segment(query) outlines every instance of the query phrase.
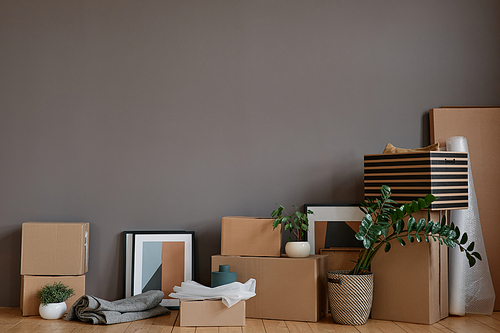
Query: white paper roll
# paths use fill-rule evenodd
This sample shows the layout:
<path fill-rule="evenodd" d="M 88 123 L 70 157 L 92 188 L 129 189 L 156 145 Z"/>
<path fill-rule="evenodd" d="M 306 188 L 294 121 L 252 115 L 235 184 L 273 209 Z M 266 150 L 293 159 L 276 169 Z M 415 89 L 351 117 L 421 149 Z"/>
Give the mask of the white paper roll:
<path fill-rule="evenodd" d="M 468 196 L 469 202 L 468 209 L 454 210 L 450 210 L 450 223 L 453 222 L 457 225 L 462 233 L 466 232 L 468 235 L 468 244 L 474 240 L 475 246 L 474 251 L 479 252 L 482 257 L 482 261 L 477 261 L 474 267 L 469 268 L 468 261 L 464 253 L 461 253 L 458 248 L 450 249 L 449 256 L 449 300 L 450 314 L 455 315 L 465 315 L 466 313 L 491 315 L 493 311 L 495 299 L 495 295 L 487 258 L 481 227 L 477 202 L 473 183 L 471 162 L 469 157 L 468 164 Z M 446 151 L 468 152 L 467 139 L 460 136 L 456 136 L 446 139 Z"/>

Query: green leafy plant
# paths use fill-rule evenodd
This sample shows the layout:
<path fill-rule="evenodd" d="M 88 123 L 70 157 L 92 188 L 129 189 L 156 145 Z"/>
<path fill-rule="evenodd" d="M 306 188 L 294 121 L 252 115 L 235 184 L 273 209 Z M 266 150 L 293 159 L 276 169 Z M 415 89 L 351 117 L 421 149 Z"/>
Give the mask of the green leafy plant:
<path fill-rule="evenodd" d="M 75 295 L 73 287 L 72 289 L 60 282 L 54 282 L 52 285 L 48 284 L 38 291 L 37 296 L 40 300 L 42 304 L 59 303 L 65 301 L 70 297 Z"/>
<path fill-rule="evenodd" d="M 281 224 L 284 226 L 284 230 L 288 230 L 295 235 L 296 241 L 304 241 L 306 233 L 309 229 L 309 223 L 308 219 L 307 214 L 313 214 L 313 212 L 309 210 L 305 213 L 300 212 L 298 208 L 294 205 L 295 212 L 291 214 L 288 214 L 283 206 L 279 204 L 279 207 L 271 213 L 271 217 L 274 218 L 273 225 L 273 230 Z M 289 237 L 289 241 L 291 241 L 291 237 Z"/>
<path fill-rule="evenodd" d="M 452 223 L 447 226 L 445 216 L 438 222 L 431 221 L 429 211 L 427 221 L 424 217 L 418 221 L 411 215 L 422 209 L 429 207 L 437 198 L 431 194 L 400 206 L 391 197 L 391 188 L 383 184 L 380 197 L 374 199 L 368 198 L 361 203 L 360 208 L 365 214 L 359 228 L 359 232 L 355 234 L 356 239 L 363 242 L 363 249 L 354 268 L 348 274 L 363 274 L 367 272 L 374 257 L 383 246 L 386 253 L 391 249 L 391 241 L 396 239 L 401 246 L 406 246 L 406 239 L 409 243 L 433 240 L 452 248 L 458 247 L 466 255 L 470 268 L 476 263 L 476 259 L 481 260 L 481 255 L 474 251 L 474 241 L 467 246 L 468 238 L 467 233 L 461 234 L 459 228 Z"/>

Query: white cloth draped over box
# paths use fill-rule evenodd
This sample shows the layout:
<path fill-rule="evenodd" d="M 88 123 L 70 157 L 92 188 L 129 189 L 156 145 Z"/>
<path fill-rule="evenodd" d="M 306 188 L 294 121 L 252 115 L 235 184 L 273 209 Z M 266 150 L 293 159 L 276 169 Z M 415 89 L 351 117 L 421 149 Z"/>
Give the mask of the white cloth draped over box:
<path fill-rule="evenodd" d="M 459 228 L 462 233 L 467 233 L 469 242 L 475 241 L 474 251 L 479 252 L 482 258 L 482 262 L 478 260 L 473 268 L 469 268 L 467 257 L 458 248 L 450 249 L 449 256 L 449 310 L 450 314 L 463 316 L 467 313 L 474 314 L 484 314 L 491 315 L 493 311 L 495 300 L 495 295 L 484 243 L 479 214 L 478 205 L 474 188 L 472 173 L 472 168 L 469 157 L 468 166 L 468 194 L 469 202 L 468 209 L 450 210 L 450 223 L 453 222 Z M 460 136 L 457 136 L 446 139 L 446 151 L 468 152 L 468 147 L 466 138 Z"/>
<path fill-rule="evenodd" d="M 205 286 L 193 281 L 182 282 L 180 287 L 175 285 L 174 292 L 169 294 L 169 297 L 188 300 L 193 300 L 222 299 L 222 302 L 229 308 L 235 304 L 242 300 L 246 300 L 256 295 L 255 293 L 256 281 L 255 279 L 251 278 L 246 283 L 234 282 L 216 287 L 213 288 Z"/>

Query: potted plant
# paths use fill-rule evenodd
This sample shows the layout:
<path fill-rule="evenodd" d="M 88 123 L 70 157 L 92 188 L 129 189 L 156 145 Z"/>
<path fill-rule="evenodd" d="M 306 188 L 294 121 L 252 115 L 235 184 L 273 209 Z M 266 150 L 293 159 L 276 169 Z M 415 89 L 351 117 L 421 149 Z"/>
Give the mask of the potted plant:
<path fill-rule="evenodd" d="M 310 253 L 310 246 L 309 242 L 305 241 L 306 232 L 309 230 L 309 223 L 307 214 L 313 214 L 313 212 L 309 210 L 305 213 L 300 212 L 298 208 L 294 205 L 292 206 L 295 210 L 292 214 L 288 214 L 283 206 L 279 204 L 279 207 L 271 213 L 271 217 L 274 218 L 273 225 L 273 230 L 280 225 L 283 225 L 284 230 L 289 230 L 295 237 L 295 241 L 292 241 L 290 236 L 287 243 L 285 246 L 285 252 L 290 257 L 308 257 Z"/>
<path fill-rule="evenodd" d="M 354 237 L 363 243 L 363 248 L 353 269 L 349 271 L 340 271 L 328 272 L 329 297 L 330 307 L 334 321 L 341 324 L 360 325 L 366 323 L 370 313 L 373 294 L 373 274 L 369 271 L 371 262 L 377 253 L 383 248 L 386 253 L 392 248 L 391 241 L 395 241 L 403 247 L 406 243 L 435 241 L 453 248 L 458 247 L 467 257 L 471 268 L 477 260 L 481 260 L 481 255 L 474 251 L 474 241 L 467 245 L 468 237 L 466 233 L 461 234 L 459 228 L 452 223 L 448 227 L 445 217 L 439 222 L 430 221 L 430 211 L 427 219 L 423 218 L 417 221 L 412 215 L 422 209 L 426 209 L 437 198 L 430 194 L 423 198 L 399 205 L 390 198 L 391 194 L 391 188 L 385 185 L 381 189 L 381 195 L 376 199 L 368 198 L 361 203 L 360 208 L 365 214 L 358 231 Z M 362 294 L 351 293 L 354 289 L 359 290 L 363 289 Z M 354 304 L 347 305 L 344 301 L 349 301 Z M 348 313 L 348 308 L 352 309 L 354 313 Z M 342 293 L 342 297 L 335 296 Z"/>
<path fill-rule="evenodd" d="M 48 284 L 38 291 L 37 296 L 40 300 L 39 312 L 41 317 L 45 319 L 58 319 L 62 317 L 67 310 L 67 306 L 65 302 L 70 297 L 75 295 L 74 289 L 67 286 L 60 282 L 54 282 L 52 285 Z"/>

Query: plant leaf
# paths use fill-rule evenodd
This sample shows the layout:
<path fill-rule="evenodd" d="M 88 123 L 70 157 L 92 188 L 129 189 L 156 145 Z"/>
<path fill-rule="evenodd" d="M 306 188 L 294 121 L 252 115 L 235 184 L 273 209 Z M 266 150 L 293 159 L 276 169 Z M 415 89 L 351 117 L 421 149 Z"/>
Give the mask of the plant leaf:
<path fill-rule="evenodd" d="M 471 242 L 467 248 L 467 251 L 472 252 L 474 249 L 475 242 Z"/>
<path fill-rule="evenodd" d="M 431 232 L 432 228 L 434 224 L 434 222 L 433 221 L 429 221 L 426 226 L 425 229 L 425 233 L 427 233 Z"/>
<path fill-rule="evenodd" d="M 478 252 L 474 252 L 471 254 L 477 258 L 477 259 L 482 260 L 481 256 Z"/>
<path fill-rule="evenodd" d="M 419 208 L 418 202 L 414 201 L 412 201 L 412 213 L 416 212 L 420 209 Z"/>
<path fill-rule="evenodd" d="M 390 242 L 386 242 L 385 248 L 385 252 L 389 252 L 390 248 L 391 250 L 391 246 Z"/>
<path fill-rule="evenodd" d="M 431 231 L 432 234 L 436 234 L 440 232 L 442 227 L 439 223 L 434 223 L 434 224 Z"/>
<path fill-rule="evenodd" d="M 454 231 L 456 230 L 450 230 L 448 234 L 448 238 L 452 240 L 455 240 L 458 236 L 456 232 Z"/>
<path fill-rule="evenodd" d="M 412 235 L 408 234 L 407 237 L 411 244 L 412 242 L 413 244 L 414 239 Z"/>
<path fill-rule="evenodd" d="M 461 241 L 460 239 L 460 244 L 463 245 L 467 242 L 468 238 L 467 233 L 464 233 L 462 236 Z"/>
<path fill-rule="evenodd" d="M 402 229 L 403 231 L 404 225 L 404 221 L 401 219 L 396 222 L 396 232 L 397 234 L 401 233 Z"/>
<path fill-rule="evenodd" d="M 426 201 L 427 205 L 428 206 L 437 199 L 434 195 L 430 194 L 427 194 L 425 198 L 423 199 Z"/>
<path fill-rule="evenodd" d="M 423 209 L 427 207 L 428 205 L 424 199 L 423 198 L 419 198 L 418 201 L 418 205 L 420 209 Z"/>
<path fill-rule="evenodd" d="M 370 214 L 366 214 L 362 219 L 362 226 L 363 226 L 368 229 L 372 224 L 373 222 L 373 220 Z"/>
<path fill-rule="evenodd" d="M 389 197 L 391 191 L 390 187 L 386 185 L 382 185 L 381 190 L 382 196 L 387 197 Z"/>
<path fill-rule="evenodd" d="M 421 232 L 424 228 L 426 224 L 426 220 L 423 218 L 422 217 L 416 225 L 416 231 L 417 233 Z"/>
<path fill-rule="evenodd" d="M 398 237 L 398 239 L 399 243 L 403 246 L 407 245 L 406 244 L 402 238 Z"/>
<path fill-rule="evenodd" d="M 413 231 L 416 225 L 415 219 L 412 215 L 408 220 L 407 231 L 409 233 Z"/>
<path fill-rule="evenodd" d="M 446 225 L 441 227 L 440 235 L 444 237 L 448 237 L 448 236 L 450 232 L 450 230 L 448 226 Z"/>
<path fill-rule="evenodd" d="M 471 254 L 467 253 L 466 252 L 466 256 L 468 260 L 469 266 L 472 267 L 475 265 L 476 261 L 476 260 Z"/>
<path fill-rule="evenodd" d="M 371 247 L 371 243 L 369 239 L 368 238 L 364 238 L 363 241 L 363 247 L 364 245 L 365 249 L 369 249 Z"/>

